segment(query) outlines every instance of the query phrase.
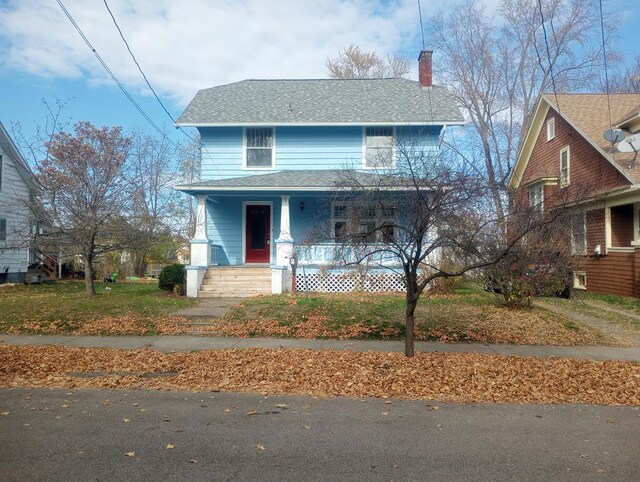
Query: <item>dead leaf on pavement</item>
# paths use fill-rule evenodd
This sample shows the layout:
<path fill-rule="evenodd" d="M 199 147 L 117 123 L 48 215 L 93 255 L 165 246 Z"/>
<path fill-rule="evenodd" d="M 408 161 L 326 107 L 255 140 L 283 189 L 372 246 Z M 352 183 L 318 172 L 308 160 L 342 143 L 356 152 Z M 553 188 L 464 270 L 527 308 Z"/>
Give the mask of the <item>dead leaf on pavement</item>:
<path fill-rule="evenodd" d="M 166 447 L 167 450 L 172 449 L 176 448 L 173 446 L 175 445 L 169 444 L 167 444 Z"/>
<path fill-rule="evenodd" d="M 129 452 L 125 452 L 125 454 L 124 455 L 128 457 L 134 457 L 135 455 L 135 451 L 131 451 Z"/>

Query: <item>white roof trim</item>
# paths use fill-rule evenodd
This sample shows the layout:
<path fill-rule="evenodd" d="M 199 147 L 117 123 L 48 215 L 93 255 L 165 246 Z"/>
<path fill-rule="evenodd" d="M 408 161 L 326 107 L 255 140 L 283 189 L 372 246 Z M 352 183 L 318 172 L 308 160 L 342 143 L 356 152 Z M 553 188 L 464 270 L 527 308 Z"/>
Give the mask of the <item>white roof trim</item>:
<path fill-rule="evenodd" d="M 385 191 L 404 191 L 413 189 L 413 186 L 401 187 L 361 186 L 347 187 L 334 186 L 312 187 L 302 187 L 298 186 L 292 187 L 283 187 L 273 186 L 265 187 L 243 186 L 202 186 L 176 185 L 173 189 L 186 192 L 241 192 L 248 191 L 252 192 L 256 191 L 263 192 L 322 192 L 345 191 L 350 191 L 370 188 Z"/>

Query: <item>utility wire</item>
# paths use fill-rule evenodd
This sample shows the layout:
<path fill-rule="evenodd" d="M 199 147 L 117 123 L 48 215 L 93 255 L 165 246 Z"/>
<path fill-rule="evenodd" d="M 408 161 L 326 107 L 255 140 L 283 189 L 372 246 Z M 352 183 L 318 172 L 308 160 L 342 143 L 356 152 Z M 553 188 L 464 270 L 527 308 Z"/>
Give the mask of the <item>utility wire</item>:
<path fill-rule="evenodd" d="M 553 67 L 550 54 L 550 50 L 547 35 L 543 11 L 542 4 L 541 0 L 538 0 L 539 11 L 542 25 L 545 44 L 546 48 L 547 56 L 549 63 L 549 71 L 552 83 L 552 86 L 557 108 L 558 113 L 560 114 L 560 106 L 557 94 L 555 79 L 553 72 Z"/>
<path fill-rule="evenodd" d="M 84 41 L 94 54 L 104 69 L 132 104 L 156 131 L 170 142 L 174 147 L 178 147 L 166 134 L 149 116 L 135 100 L 111 70 L 88 39 L 67 9 L 61 0 L 55 0 Z"/>
<path fill-rule="evenodd" d="M 608 107 L 609 125 L 611 129 L 613 127 L 612 122 L 611 110 L 610 95 L 608 73 L 607 63 L 606 46 L 604 28 L 603 13 L 602 0 L 599 1 L 600 13 L 601 32 L 602 38 L 602 42 L 604 62 L 605 84 L 606 88 L 607 102 Z"/>
<path fill-rule="evenodd" d="M 125 37 L 122 30 L 117 22 L 115 17 L 106 0 L 103 0 L 105 6 L 117 30 L 131 57 L 149 88 L 162 108 L 180 131 L 191 140 L 197 143 L 200 142 L 187 133 L 183 128 L 177 125 L 177 121 L 163 103 L 148 79 L 146 75 L 130 47 L 130 46 Z"/>
<path fill-rule="evenodd" d="M 421 10 L 421 1 L 417 0 L 419 13 L 420 25 L 422 40 L 422 47 L 424 51 L 426 48 L 425 38 L 424 34 L 423 21 Z"/>

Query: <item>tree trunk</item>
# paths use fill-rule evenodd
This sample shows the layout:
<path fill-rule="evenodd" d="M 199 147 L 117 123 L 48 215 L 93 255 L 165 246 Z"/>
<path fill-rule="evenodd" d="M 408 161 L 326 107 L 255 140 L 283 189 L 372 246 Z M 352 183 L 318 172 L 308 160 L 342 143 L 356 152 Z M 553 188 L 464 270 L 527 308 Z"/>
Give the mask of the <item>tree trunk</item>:
<path fill-rule="evenodd" d="M 407 293 L 406 302 L 406 312 L 405 325 L 406 329 L 405 334 L 405 354 L 408 358 L 414 356 L 414 345 L 415 311 L 417 304 L 417 298 L 412 294 Z"/>
<path fill-rule="evenodd" d="M 92 296 L 96 294 L 94 281 L 93 258 L 93 253 L 85 253 L 84 255 L 85 267 L 84 265 L 85 283 L 87 295 Z"/>

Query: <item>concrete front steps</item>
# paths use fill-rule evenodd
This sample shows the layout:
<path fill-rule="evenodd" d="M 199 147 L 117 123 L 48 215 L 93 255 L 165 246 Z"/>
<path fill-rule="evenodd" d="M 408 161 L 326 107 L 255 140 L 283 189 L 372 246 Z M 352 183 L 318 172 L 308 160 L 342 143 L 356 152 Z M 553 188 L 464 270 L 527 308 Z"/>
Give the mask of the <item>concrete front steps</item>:
<path fill-rule="evenodd" d="M 271 282 L 272 284 L 272 276 L 270 267 L 255 267 L 245 266 L 213 267 L 208 269 L 204 277 L 202 284 L 198 293 L 198 297 L 247 297 L 272 293 Z"/>

